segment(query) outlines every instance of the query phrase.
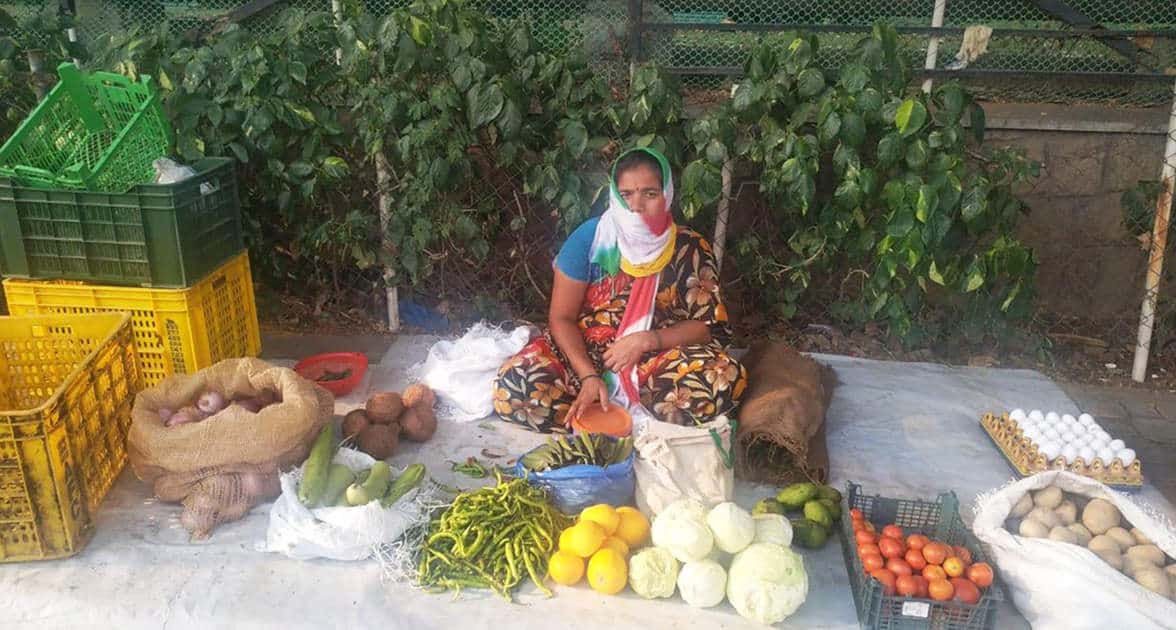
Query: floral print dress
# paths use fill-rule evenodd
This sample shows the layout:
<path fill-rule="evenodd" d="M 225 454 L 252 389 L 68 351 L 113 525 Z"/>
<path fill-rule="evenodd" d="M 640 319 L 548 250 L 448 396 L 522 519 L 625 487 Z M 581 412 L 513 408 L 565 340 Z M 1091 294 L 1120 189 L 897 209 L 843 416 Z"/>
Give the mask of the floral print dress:
<path fill-rule="evenodd" d="M 712 339 L 708 344 L 680 346 L 644 355 L 638 369 L 641 403 L 660 420 L 681 425 L 701 424 L 735 409 L 747 385 L 747 370 L 726 352 L 732 334 L 726 311 L 720 297 L 717 268 L 710 244 L 698 233 L 679 226 L 673 259 L 660 273 L 653 328 L 666 328 L 684 320 L 700 320 L 709 326 Z M 496 412 L 502 419 L 542 432 L 566 432 L 565 417 L 581 385 L 548 329 L 503 365 L 494 386 Z M 603 354 L 613 340 L 626 309 L 632 278 L 622 272 L 612 277 L 607 276 L 589 285 L 578 323 L 592 361 L 598 371 L 603 370 Z"/>

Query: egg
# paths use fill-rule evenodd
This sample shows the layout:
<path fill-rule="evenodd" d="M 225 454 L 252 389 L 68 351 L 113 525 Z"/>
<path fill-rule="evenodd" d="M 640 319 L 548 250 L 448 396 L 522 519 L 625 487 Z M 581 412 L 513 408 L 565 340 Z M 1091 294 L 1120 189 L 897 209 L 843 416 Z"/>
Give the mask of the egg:
<path fill-rule="evenodd" d="M 1104 449 L 1110 450 L 1108 443 L 1102 440 L 1092 439 L 1088 444 L 1096 453 Z"/>
<path fill-rule="evenodd" d="M 1078 441 L 1083 444 L 1089 444 L 1095 440 L 1095 436 L 1091 434 L 1087 433 L 1078 433 L 1077 436 Z"/>
<path fill-rule="evenodd" d="M 1115 454 L 1115 458 L 1120 460 L 1125 467 L 1129 466 L 1136 460 L 1136 454 L 1133 449 L 1125 448 L 1120 450 Z"/>
<path fill-rule="evenodd" d="M 1064 414 L 1061 418 L 1063 422 L 1069 425 L 1077 424 L 1077 419 L 1072 415 L 1068 414 Z"/>
<path fill-rule="evenodd" d="M 1009 415 L 1010 419 L 1014 420 L 1018 422 L 1022 422 L 1027 419 L 1027 413 L 1022 409 L 1018 408 L 1010 412 Z"/>
<path fill-rule="evenodd" d="M 1055 441 L 1047 440 L 1039 446 L 1039 450 L 1048 462 L 1054 462 L 1060 454 L 1061 448 Z"/>
<path fill-rule="evenodd" d="M 1059 415 L 1055 412 L 1051 411 L 1044 416 L 1044 420 L 1052 424 L 1057 424 L 1061 419 Z"/>
<path fill-rule="evenodd" d="M 1059 441 L 1061 436 L 1055 427 L 1048 427 L 1043 430 L 1043 435 L 1047 438 L 1054 441 Z"/>
<path fill-rule="evenodd" d="M 1095 420 L 1089 413 L 1083 413 L 1078 416 L 1078 420 L 1081 424 L 1086 425 L 1093 424 Z"/>
<path fill-rule="evenodd" d="M 1040 410 L 1034 409 L 1028 415 L 1029 418 L 1039 422 L 1043 420 L 1044 416 Z"/>
<path fill-rule="evenodd" d="M 1103 447 L 1098 449 L 1096 453 L 1097 458 L 1101 461 L 1104 466 L 1109 466 L 1114 458 L 1114 452 L 1109 448 Z"/>
<path fill-rule="evenodd" d="M 1039 442 L 1041 437 L 1041 432 L 1035 428 L 1031 428 L 1024 432 L 1024 436 L 1035 442 Z"/>
<path fill-rule="evenodd" d="M 1104 431 L 1100 430 L 1089 434 L 1093 435 L 1094 439 L 1104 441 L 1111 442 L 1111 436 Z"/>
<path fill-rule="evenodd" d="M 1085 464 L 1089 465 L 1093 463 L 1095 458 L 1095 452 L 1091 448 L 1087 447 L 1081 447 L 1078 452 L 1078 457 L 1082 459 Z"/>
<path fill-rule="evenodd" d="M 1077 459 L 1078 451 L 1076 447 L 1070 444 L 1067 444 L 1062 447 L 1060 454 L 1067 464 L 1071 464 Z"/>
<path fill-rule="evenodd" d="M 1119 439 L 1115 439 L 1108 442 L 1108 447 L 1111 451 L 1116 452 L 1120 451 L 1126 448 L 1124 441 Z"/>
<path fill-rule="evenodd" d="M 1074 444 L 1077 440 L 1077 436 L 1073 433 L 1069 431 L 1064 431 L 1060 436 L 1061 441 L 1067 444 Z"/>

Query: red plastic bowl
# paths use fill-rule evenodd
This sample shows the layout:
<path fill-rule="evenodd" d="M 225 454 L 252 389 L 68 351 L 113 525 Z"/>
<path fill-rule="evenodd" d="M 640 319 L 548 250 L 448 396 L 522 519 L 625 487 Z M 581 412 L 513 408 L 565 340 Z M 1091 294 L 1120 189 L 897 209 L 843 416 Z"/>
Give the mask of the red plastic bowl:
<path fill-rule="evenodd" d="M 337 396 L 344 396 L 353 390 L 362 380 L 368 367 L 368 360 L 365 354 L 352 352 L 322 353 L 305 358 L 294 366 L 294 370 L 300 375 L 315 382 Z M 328 372 L 337 373 L 351 370 L 350 376 L 335 380 L 320 380 Z"/>

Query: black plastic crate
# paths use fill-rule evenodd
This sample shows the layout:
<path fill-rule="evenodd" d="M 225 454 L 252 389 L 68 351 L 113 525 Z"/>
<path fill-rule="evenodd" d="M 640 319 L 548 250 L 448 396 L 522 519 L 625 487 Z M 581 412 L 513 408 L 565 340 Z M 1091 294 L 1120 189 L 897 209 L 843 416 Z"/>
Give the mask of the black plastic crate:
<path fill-rule="evenodd" d="M 857 549 L 852 523 L 848 510 L 855 508 L 860 509 L 866 521 L 871 522 L 880 531 L 884 525 L 893 523 L 903 528 L 905 534 L 919 533 L 954 546 L 964 546 L 971 552 L 974 561 L 992 564 L 959 515 L 959 502 L 954 492 L 941 493 L 935 502 L 913 499 L 900 499 L 864 494 L 859 485 L 851 482 L 847 484 L 845 516 L 840 520 L 844 539 L 842 547 L 850 584 L 861 627 L 868 630 L 990 630 L 995 627 L 996 609 L 1003 597 L 1000 584 L 995 575 L 992 586 L 981 591 L 981 598 L 977 604 L 884 594 L 881 583 L 865 574 Z"/>

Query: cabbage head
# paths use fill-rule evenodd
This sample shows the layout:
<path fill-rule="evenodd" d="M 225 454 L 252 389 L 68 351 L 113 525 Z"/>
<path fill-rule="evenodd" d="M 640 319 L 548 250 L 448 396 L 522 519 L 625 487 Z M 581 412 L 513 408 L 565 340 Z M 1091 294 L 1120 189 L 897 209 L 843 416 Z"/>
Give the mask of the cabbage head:
<path fill-rule="evenodd" d="M 679 563 L 667 549 L 656 547 L 647 547 L 634 555 L 629 559 L 628 576 L 629 584 L 638 595 L 647 599 L 670 597 L 674 594 L 679 573 Z"/>
<path fill-rule="evenodd" d="M 727 583 L 727 598 L 741 616 L 766 625 L 776 624 L 793 614 L 806 600 L 808 588 L 808 581 L 801 556 L 788 548 L 773 543 L 754 543 L 735 556 L 730 567 Z"/>
<path fill-rule="evenodd" d="M 753 541 L 756 531 L 756 527 L 751 514 L 732 502 L 725 502 L 717 505 L 708 513 L 706 521 L 714 537 L 714 544 L 724 552 L 733 554 L 741 551 Z"/>
<path fill-rule="evenodd" d="M 703 560 L 696 562 L 686 563 L 679 572 L 678 587 L 683 600 L 688 604 L 695 607 L 705 608 L 717 605 L 723 601 L 727 580 L 727 574 L 723 567 L 716 562 L 708 560 Z"/>
<path fill-rule="evenodd" d="M 761 514 L 753 516 L 755 527 L 754 543 L 773 543 L 786 547 L 790 547 L 793 539 L 793 531 L 790 521 L 784 516 L 777 514 Z"/>

